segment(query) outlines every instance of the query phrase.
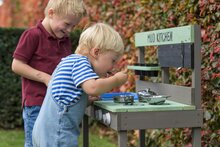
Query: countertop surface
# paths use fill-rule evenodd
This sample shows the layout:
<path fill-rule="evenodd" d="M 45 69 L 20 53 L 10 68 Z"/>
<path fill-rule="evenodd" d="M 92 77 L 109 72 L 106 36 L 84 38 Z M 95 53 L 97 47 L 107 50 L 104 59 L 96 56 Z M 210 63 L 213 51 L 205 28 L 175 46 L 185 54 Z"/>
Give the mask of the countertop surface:
<path fill-rule="evenodd" d="M 160 105 L 152 105 L 148 103 L 137 102 L 139 101 L 137 100 L 135 100 L 133 105 L 127 104 L 129 105 L 126 105 L 122 103 L 116 103 L 112 101 L 114 100 L 107 100 L 103 101 L 96 101 L 95 100 L 94 105 L 102 108 L 107 110 L 111 112 L 139 112 L 156 111 L 167 111 L 184 110 L 195 110 L 195 106 L 193 105 L 189 105 L 176 102 L 168 100 L 166 100 L 164 104 Z"/>

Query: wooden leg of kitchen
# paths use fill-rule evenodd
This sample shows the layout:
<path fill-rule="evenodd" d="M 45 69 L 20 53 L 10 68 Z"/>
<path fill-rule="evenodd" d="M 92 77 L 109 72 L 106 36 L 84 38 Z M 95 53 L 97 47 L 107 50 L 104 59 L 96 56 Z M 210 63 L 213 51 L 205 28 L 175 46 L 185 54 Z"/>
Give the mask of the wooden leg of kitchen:
<path fill-rule="evenodd" d="M 82 123 L 82 128 L 83 132 L 82 130 L 83 134 L 83 147 L 89 147 L 89 129 L 88 120 L 88 116 L 86 115 L 84 115 Z"/>
<path fill-rule="evenodd" d="M 127 137 L 127 131 L 126 130 L 124 131 L 118 131 L 118 147 L 127 147 L 128 138 Z"/>
<path fill-rule="evenodd" d="M 192 128 L 192 142 L 193 140 L 192 146 L 195 147 L 201 147 L 201 128 Z"/>
<path fill-rule="evenodd" d="M 139 130 L 139 135 L 140 137 L 139 142 L 139 146 L 141 147 L 145 147 L 145 130 Z"/>

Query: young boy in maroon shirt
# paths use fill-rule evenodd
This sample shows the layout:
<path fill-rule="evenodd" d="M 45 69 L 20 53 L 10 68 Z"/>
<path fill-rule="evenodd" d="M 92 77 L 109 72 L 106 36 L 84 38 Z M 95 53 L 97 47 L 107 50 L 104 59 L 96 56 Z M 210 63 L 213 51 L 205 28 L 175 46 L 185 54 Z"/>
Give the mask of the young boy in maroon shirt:
<path fill-rule="evenodd" d="M 29 29 L 24 32 L 21 37 L 15 51 L 13 55 L 12 69 L 14 72 L 22 77 L 22 97 L 23 115 L 25 134 L 25 147 L 32 147 L 32 131 L 34 123 L 39 113 L 46 92 L 47 86 L 50 80 L 53 71 L 62 58 L 66 56 L 71 54 L 71 44 L 70 39 L 68 35 L 74 26 L 78 24 L 84 13 L 85 13 L 84 4 L 82 0 L 49 0 L 49 1 L 45 9 L 45 18 L 36 25 L 36 26 Z"/>

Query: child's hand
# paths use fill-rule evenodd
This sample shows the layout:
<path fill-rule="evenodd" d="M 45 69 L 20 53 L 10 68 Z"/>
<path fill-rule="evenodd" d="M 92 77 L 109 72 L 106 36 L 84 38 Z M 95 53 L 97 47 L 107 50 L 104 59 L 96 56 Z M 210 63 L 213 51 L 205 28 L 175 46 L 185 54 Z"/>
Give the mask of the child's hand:
<path fill-rule="evenodd" d="M 47 74 L 44 78 L 44 83 L 47 87 L 51 78 L 51 76 Z"/>
<path fill-rule="evenodd" d="M 128 76 L 126 71 L 122 71 L 120 72 L 119 72 L 114 75 L 117 79 L 117 83 L 120 87 L 122 85 L 127 81 L 128 77 Z"/>
<path fill-rule="evenodd" d="M 89 96 L 88 101 L 88 105 L 90 105 L 95 101 L 100 100 L 100 97 L 98 96 Z"/>

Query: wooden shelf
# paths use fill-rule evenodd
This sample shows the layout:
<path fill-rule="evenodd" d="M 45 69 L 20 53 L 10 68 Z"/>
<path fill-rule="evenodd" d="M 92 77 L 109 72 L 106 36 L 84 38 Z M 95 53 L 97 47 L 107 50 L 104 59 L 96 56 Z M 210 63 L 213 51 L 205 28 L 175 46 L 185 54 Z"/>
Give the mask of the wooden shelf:
<path fill-rule="evenodd" d="M 161 69 L 161 67 L 155 66 L 150 66 L 152 67 L 146 66 L 127 66 L 128 69 L 134 70 L 147 71 L 160 71 Z"/>

